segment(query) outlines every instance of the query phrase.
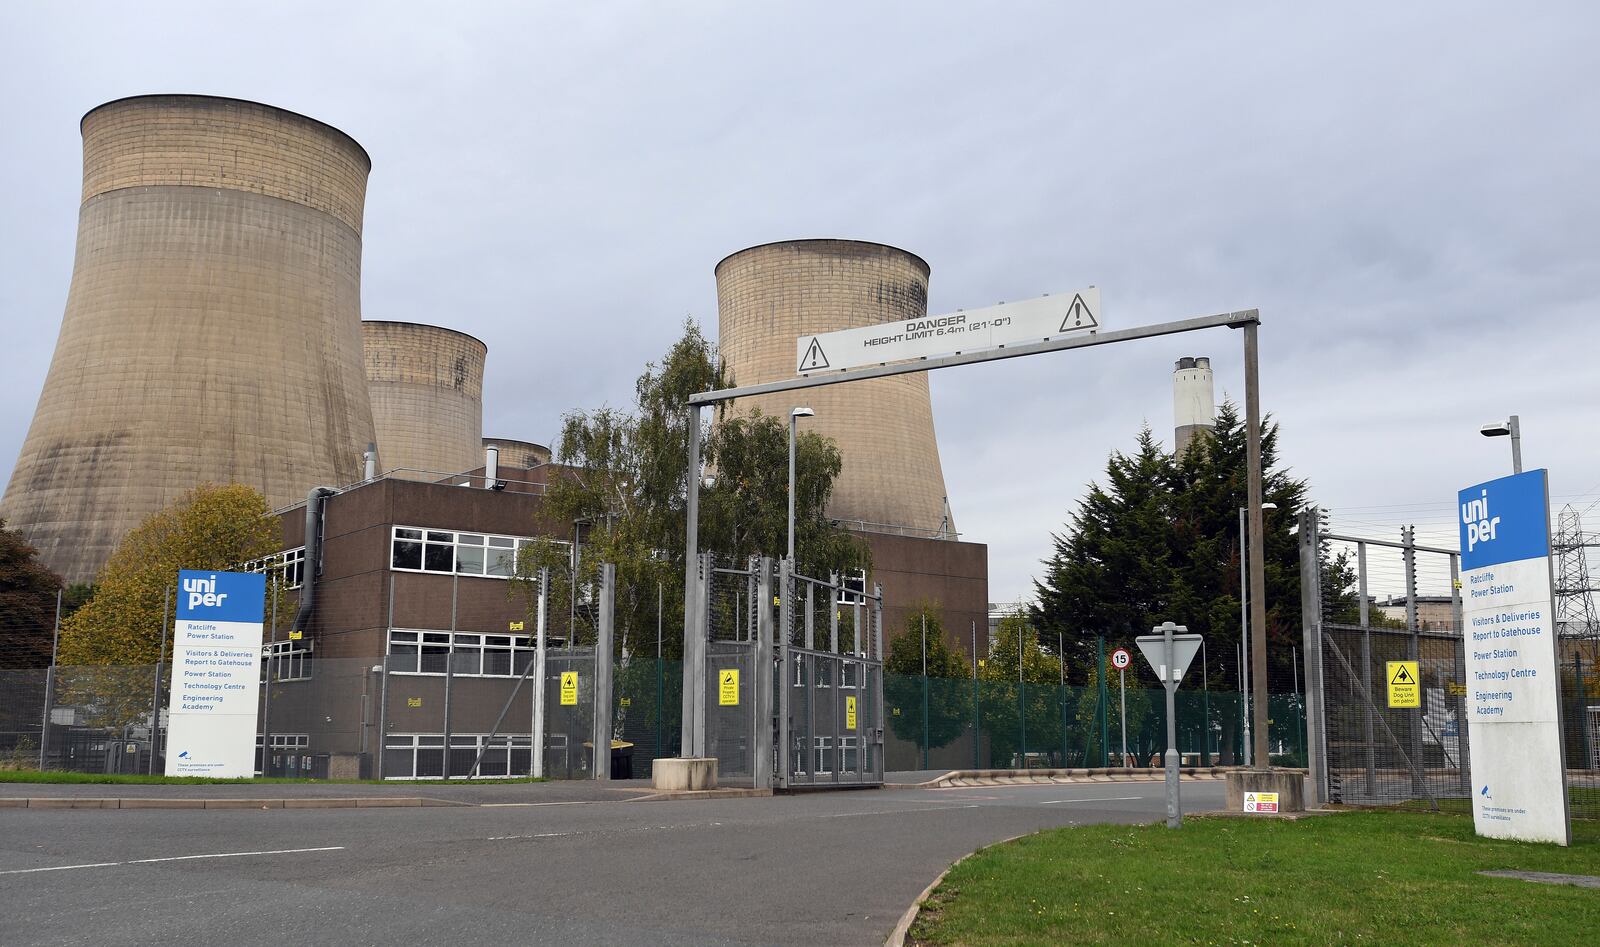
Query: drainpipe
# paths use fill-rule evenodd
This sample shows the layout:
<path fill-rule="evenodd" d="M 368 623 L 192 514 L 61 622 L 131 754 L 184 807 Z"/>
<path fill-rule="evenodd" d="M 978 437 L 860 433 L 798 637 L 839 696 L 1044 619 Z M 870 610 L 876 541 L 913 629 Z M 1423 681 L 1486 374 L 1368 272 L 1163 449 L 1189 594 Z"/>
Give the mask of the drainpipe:
<path fill-rule="evenodd" d="M 321 544 L 320 520 L 324 499 L 339 493 L 336 489 L 325 487 L 315 487 L 307 494 L 305 520 L 305 561 L 297 611 L 291 629 L 305 631 L 314 610 L 315 589 L 320 560 Z"/>

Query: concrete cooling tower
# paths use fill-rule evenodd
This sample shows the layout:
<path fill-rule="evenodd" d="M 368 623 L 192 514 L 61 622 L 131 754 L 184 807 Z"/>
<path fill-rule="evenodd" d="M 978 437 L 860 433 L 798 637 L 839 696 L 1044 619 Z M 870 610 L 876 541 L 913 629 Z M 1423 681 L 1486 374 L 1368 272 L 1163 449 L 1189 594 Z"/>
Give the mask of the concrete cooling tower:
<path fill-rule="evenodd" d="M 551 462 L 552 456 L 550 448 L 530 442 L 497 438 L 484 438 L 482 444 L 483 448 L 496 448 L 499 452 L 499 462 L 502 467 L 507 466 L 530 468 Z"/>
<path fill-rule="evenodd" d="M 433 325 L 367 320 L 362 326 L 366 378 L 372 406 L 381 468 L 403 478 L 429 481 L 483 466 L 482 411 L 482 386 L 487 350 L 483 342 L 467 334 Z"/>
<path fill-rule="evenodd" d="M 145 517 L 200 482 L 238 482 L 258 488 L 275 507 L 303 499 L 309 486 L 357 481 L 373 424 L 361 359 L 360 286 L 363 205 L 371 160 L 358 142 L 331 126 L 294 113 L 251 102 L 194 95 L 155 95 L 116 100 L 83 117 L 84 176 L 74 269 L 58 341 L 28 435 L 0 507 L 0 514 L 39 548 L 43 560 L 71 581 L 89 581 L 123 535 Z"/>
<path fill-rule="evenodd" d="M 920 257 L 890 246 L 847 240 L 800 240 L 760 245 L 729 255 L 716 266 L 721 353 L 739 386 L 795 377 L 795 340 L 800 336 L 926 316 L 929 267 Z M 801 426 L 836 440 L 845 463 L 827 514 L 847 525 L 862 524 L 869 530 L 886 526 L 920 531 L 955 530 L 946 520 L 945 488 L 935 436 L 927 374 L 916 373 L 801 391 L 739 399 L 733 409 L 744 414 L 755 408 L 786 421 L 793 406 L 812 406 L 817 416 L 801 420 Z"/>

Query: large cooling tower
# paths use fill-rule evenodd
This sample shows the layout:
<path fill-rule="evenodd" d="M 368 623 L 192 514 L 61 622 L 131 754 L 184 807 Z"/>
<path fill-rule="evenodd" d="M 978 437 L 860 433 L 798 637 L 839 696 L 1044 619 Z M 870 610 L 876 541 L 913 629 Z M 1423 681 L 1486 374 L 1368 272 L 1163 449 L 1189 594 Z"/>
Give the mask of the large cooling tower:
<path fill-rule="evenodd" d="M 361 455 L 374 433 L 363 369 L 359 303 L 363 205 L 370 160 L 360 145 L 339 130 L 304 116 L 257 103 L 208 96 L 158 95 L 116 100 L 83 117 L 84 178 L 74 270 L 58 341 L 33 421 L 0 508 L 0 514 L 38 546 L 43 560 L 71 581 L 88 581 L 128 529 L 199 482 L 240 482 L 260 489 L 274 506 L 296 502 L 315 484 L 344 484 L 361 478 Z"/>
<path fill-rule="evenodd" d="M 378 453 L 382 468 L 400 477 L 430 481 L 483 466 L 482 419 L 482 385 L 487 349 L 483 342 L 462 332 L 431 325 L 382 321 L 362 322 L 366 375 L 377 434 Z"/>
<path fill-rule="evenodd" d="M 732 254 L 716 265 L 721 353 L 739 386 L 795 377 L 795 342 L 800 336 L 926 316 L 929 267 L 919 256 L 889 246 L 848 240 L 801 240 L 761 245 Z M 927 374 L 918 373 L 739 400 L 733 409 L 742 413 L 755 408 L 786 421 L 793 406 L 809 405 L 817 416 L 800 420 L 801 427 L 835 439 L 845 462 L 828 513 L 848 525 L 853 520 L 871 530 L 888 526 L 930 531 L 955 527 L 945 523 L 945 489 L 934 430 Z"/>
<path fill-rule="evenodd" d="M 499 452 L 499 463 L 502 467 L 509 466 L 531 468 L 551 462 L 552 454 L 549 447 L 526 441 L 497 438 L 483 438 L 483 448 L 496 448 Z"/>

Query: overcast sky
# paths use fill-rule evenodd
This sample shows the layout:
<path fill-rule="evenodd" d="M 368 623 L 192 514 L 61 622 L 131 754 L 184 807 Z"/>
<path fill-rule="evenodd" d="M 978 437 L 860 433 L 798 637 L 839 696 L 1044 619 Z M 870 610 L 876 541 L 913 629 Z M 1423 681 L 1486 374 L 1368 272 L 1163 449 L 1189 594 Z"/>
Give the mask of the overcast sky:
<path fill-rule="evenodd" d="M 1519 412 L 1527 466 L 1549 466 L 1555 503 L 1600 503 L 1600 185 L 1600 8 L 1584 3 L 1342 3 L 1308 14 L 1298 4 L 572 3 L 480 4 L 330 3 L 10 3 L 0 10 L 0 285 L 0 476 L 9 477 L 49 362 L 70 280 L 81 179 L 80 114 L 106 100 L 154 91 L 210 93 L 262 101 L 314 116 L 351 133 L 373 156 L 364 239 L 363 315 L 457 327 L 488 343 L 485 434 L 550 442 L 563 411 L 629 402 L 634 377 L 673 341 L 687 315 L 716 337 L 715 262 L 742 247 L 785 238 L 841 237 L 889 243 L 931 263 L 930 309 L 936 313 L 1097 284 L 1108 329 L 1248 308 L 1262 311 L 1263 405 L 1283 423 L 1282 454 L 1341 528 L 1389 536 L 1413 520 L 1422 537 L 1451 541 L 1454 490 L 1509 471 L 1509 444 L 1477 435 L 1479 424 Z M 1171 361 L 1185 354 L 1212 356 L 1219 395 L 1243 396 L 1239 332 L 1218 331 L 941 372 L 931 382 L 951 506 L 966 539 L 990 544 L 990 599 L 1025 596 L 1056 531 L 1112 449 L 1128 449 L 1145 422 L 1171 443 Z"/>

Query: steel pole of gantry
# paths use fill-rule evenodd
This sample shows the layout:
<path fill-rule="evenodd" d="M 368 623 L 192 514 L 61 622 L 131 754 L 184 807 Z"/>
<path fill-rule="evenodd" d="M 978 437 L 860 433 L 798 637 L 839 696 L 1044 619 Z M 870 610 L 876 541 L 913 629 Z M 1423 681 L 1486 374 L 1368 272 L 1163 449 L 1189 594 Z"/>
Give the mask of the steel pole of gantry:
<path fill-rule="evenodd" d="M 1328 782 L 1321 659 L 1322 610 L 1321 606 L 1320 567 L 1319 512 L 1316 507 L 1309 507 L 1301 512 L 1299 525 L 1303 644 L 1307 654 L 1305 669 L 1305 718 L 1308 765 L 1314 801 L 1320 805 L 1328 802 Z"/>
<path fill-rule="evenodd" d="M 1246 398 L 1247 456 L 1248 552 L 1250 580 L 1250 604 L 1253 741 L 1252 754 L 1254 765 L 1263 766 L 1270 761 L 1267 726 L 1267 656 L 1264 549 L 1263 484 L 1261 445 L 1261 417 L 1259 383 L 1258 322 L 1253 321 L 1243 324 Z"/>
<path fill-rule="evenodd" d="M 698 517 L 701 461 L 700 452 L 701 406 L 691 403 L 687 410 L 686 529 L 684 565 L 685 579 L 682 716 L 680 755 L 685 758 L 703 757 L 705 753 L 703 720 L 705 660 L 699 649 L 699 623 L 695 615 L 701 610 L 698 598 Z"/>
<path fill-rule="evenodd" d="M 614 563 L 604 562 L 600 565 L 600 597 L 597 624 L 593 703 L 593 779 L 608 782 L 611 778 L 611 748 L 613 723 L 612 672 L 614 629 L 614 603 L 616 588 L 616 567 Z"/>

